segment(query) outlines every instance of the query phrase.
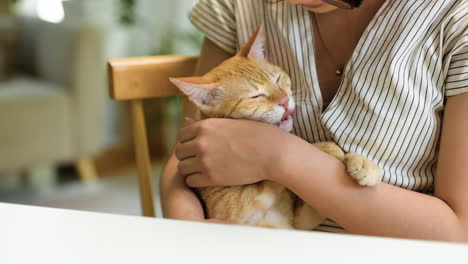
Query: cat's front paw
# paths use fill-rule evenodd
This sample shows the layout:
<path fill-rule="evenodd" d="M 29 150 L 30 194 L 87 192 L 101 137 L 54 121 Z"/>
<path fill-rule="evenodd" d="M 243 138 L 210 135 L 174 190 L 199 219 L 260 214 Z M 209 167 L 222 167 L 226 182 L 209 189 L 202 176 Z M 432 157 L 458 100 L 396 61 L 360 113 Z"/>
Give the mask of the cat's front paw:
<path fill-rule="evenodd" d="M 345 153 L 343 151 L 336 143 L 332 142 L 319 142 L 313 144 L 314 146 L 328 154 L 333 156 L 337 158 L 342 161 L 344 160 Z"/>
<path fill-rule="evenodd" d="M 345 155 L 345 162 L 348 172 L 353 179 L 357 181 L 360 185 L 365 186 L 372 186 L 376 185 L 382 181 L 383 175 L 383 171 L 373 162 L 358 154 L 354 153 L 349 153 Z"/>

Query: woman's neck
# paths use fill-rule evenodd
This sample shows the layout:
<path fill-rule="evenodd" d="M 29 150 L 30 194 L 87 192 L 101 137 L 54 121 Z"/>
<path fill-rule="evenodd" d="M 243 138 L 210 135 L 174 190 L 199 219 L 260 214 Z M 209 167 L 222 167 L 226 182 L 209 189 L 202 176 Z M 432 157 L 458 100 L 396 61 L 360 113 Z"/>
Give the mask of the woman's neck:
<path fill-rule="evenodd" d="M 370 0 L 368 1 L 364 1 L 361 7 L 350 10 L 339 9 L 332 12 L 321 14 L 314 14 L 316 17 L 320 33 L 325 42 L 329 45 L 332 45 L 328 48 L 342 50 L 346 53 L 352 51 L 371 21 L 385 2 L 385 0 Z"/>
<path fill-rule="evenodd" d="M 317 72 L 319 80 L 319 84 L 322 92 L 323 106 L 325 108 L 334 96 L 341 82 L 342 75 L 337 73 L 342 71 L 342 67 L 348 62 L 364 32 L 384 2 L 384 0 L 370 0 L 363 2 L 362 6 L 353 10 L 337 10 L 329 13 L 321 14 L 315 14 L 315 19 L 312 17 L 314 24 L 314 32 Z"/>

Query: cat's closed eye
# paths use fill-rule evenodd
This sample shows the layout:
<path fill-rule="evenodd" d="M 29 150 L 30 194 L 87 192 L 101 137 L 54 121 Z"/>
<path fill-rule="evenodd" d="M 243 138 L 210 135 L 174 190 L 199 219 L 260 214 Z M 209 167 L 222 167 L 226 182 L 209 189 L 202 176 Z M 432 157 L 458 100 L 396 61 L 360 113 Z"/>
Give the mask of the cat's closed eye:
<path fill-rule="evenodd" d="M 250 99 L 255 99 L 263 97 L 267 97 L 266 96 L 265 94 L 256 94 L 258 95 L 251 96 Z"/>
<path fill-rule="evenodd" d="M 278 75 L 276 79 L 276 84 L 280 84 L 279 83 L 282 78 L 282 75 Z"/>

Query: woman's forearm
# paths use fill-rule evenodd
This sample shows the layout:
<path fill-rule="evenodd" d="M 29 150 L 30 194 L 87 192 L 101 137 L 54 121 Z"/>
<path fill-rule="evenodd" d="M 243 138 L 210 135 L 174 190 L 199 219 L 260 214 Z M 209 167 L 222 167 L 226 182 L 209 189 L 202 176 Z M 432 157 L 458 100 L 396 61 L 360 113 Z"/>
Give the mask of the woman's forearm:
<path fill-rule="evenodd" d="M 179 177 L 177 174 L 177 160 L 173 154 L 167 164 L 161 176 L 160 189 L 163 212 L 165 218 L 188 220 L 199 220 L 204 219 L 204 213 L 200 202 L 195 194 L 185 183 L 183 177 Z"/>
<path fill-rule="evenodd" d="M 272 173 L 272 179 L 287 187 L 312 206 L 322 215 L 332 219 L 350 232 L 356 234 L 433 240 L 456 241 L 465 240 L 463 227 L 454 211 L 444 202 L 438 198 L 414 192 L 383 183 L 373 187 L 361 187 L 347 174 L 344 164 L 336 158 L 328 155 L 302 140 L 298 139 L 289 142 L 279 164 L 278 173 Z"/>

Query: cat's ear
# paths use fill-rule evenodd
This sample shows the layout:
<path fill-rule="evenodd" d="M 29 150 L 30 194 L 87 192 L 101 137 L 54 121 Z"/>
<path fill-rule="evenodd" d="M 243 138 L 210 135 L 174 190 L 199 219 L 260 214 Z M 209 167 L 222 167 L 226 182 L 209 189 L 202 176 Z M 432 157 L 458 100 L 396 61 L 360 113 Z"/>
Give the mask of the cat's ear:
<path fill-rule="evenodd" d="M 220 83 L 211 83 L 203 77 L 189 77 L 185 78 L 170 78 L 170 81 L 180 89 L 182 93 L 186 95 L 192 102 L 199 106 L 211 106 L 216 104 L 217 95 L 219 95 L 220 87 Z"/>
<path fill-rule="evenodd" d="M 238 54 L 239 56 L 244 57 L 252 57 L 256 59 L 263 60 L 265 60 L 265 43 L 266 41 L 264 25 L 262 23 L 256 32 L 255 32 L 247 42 L 240 50 Z"/>

